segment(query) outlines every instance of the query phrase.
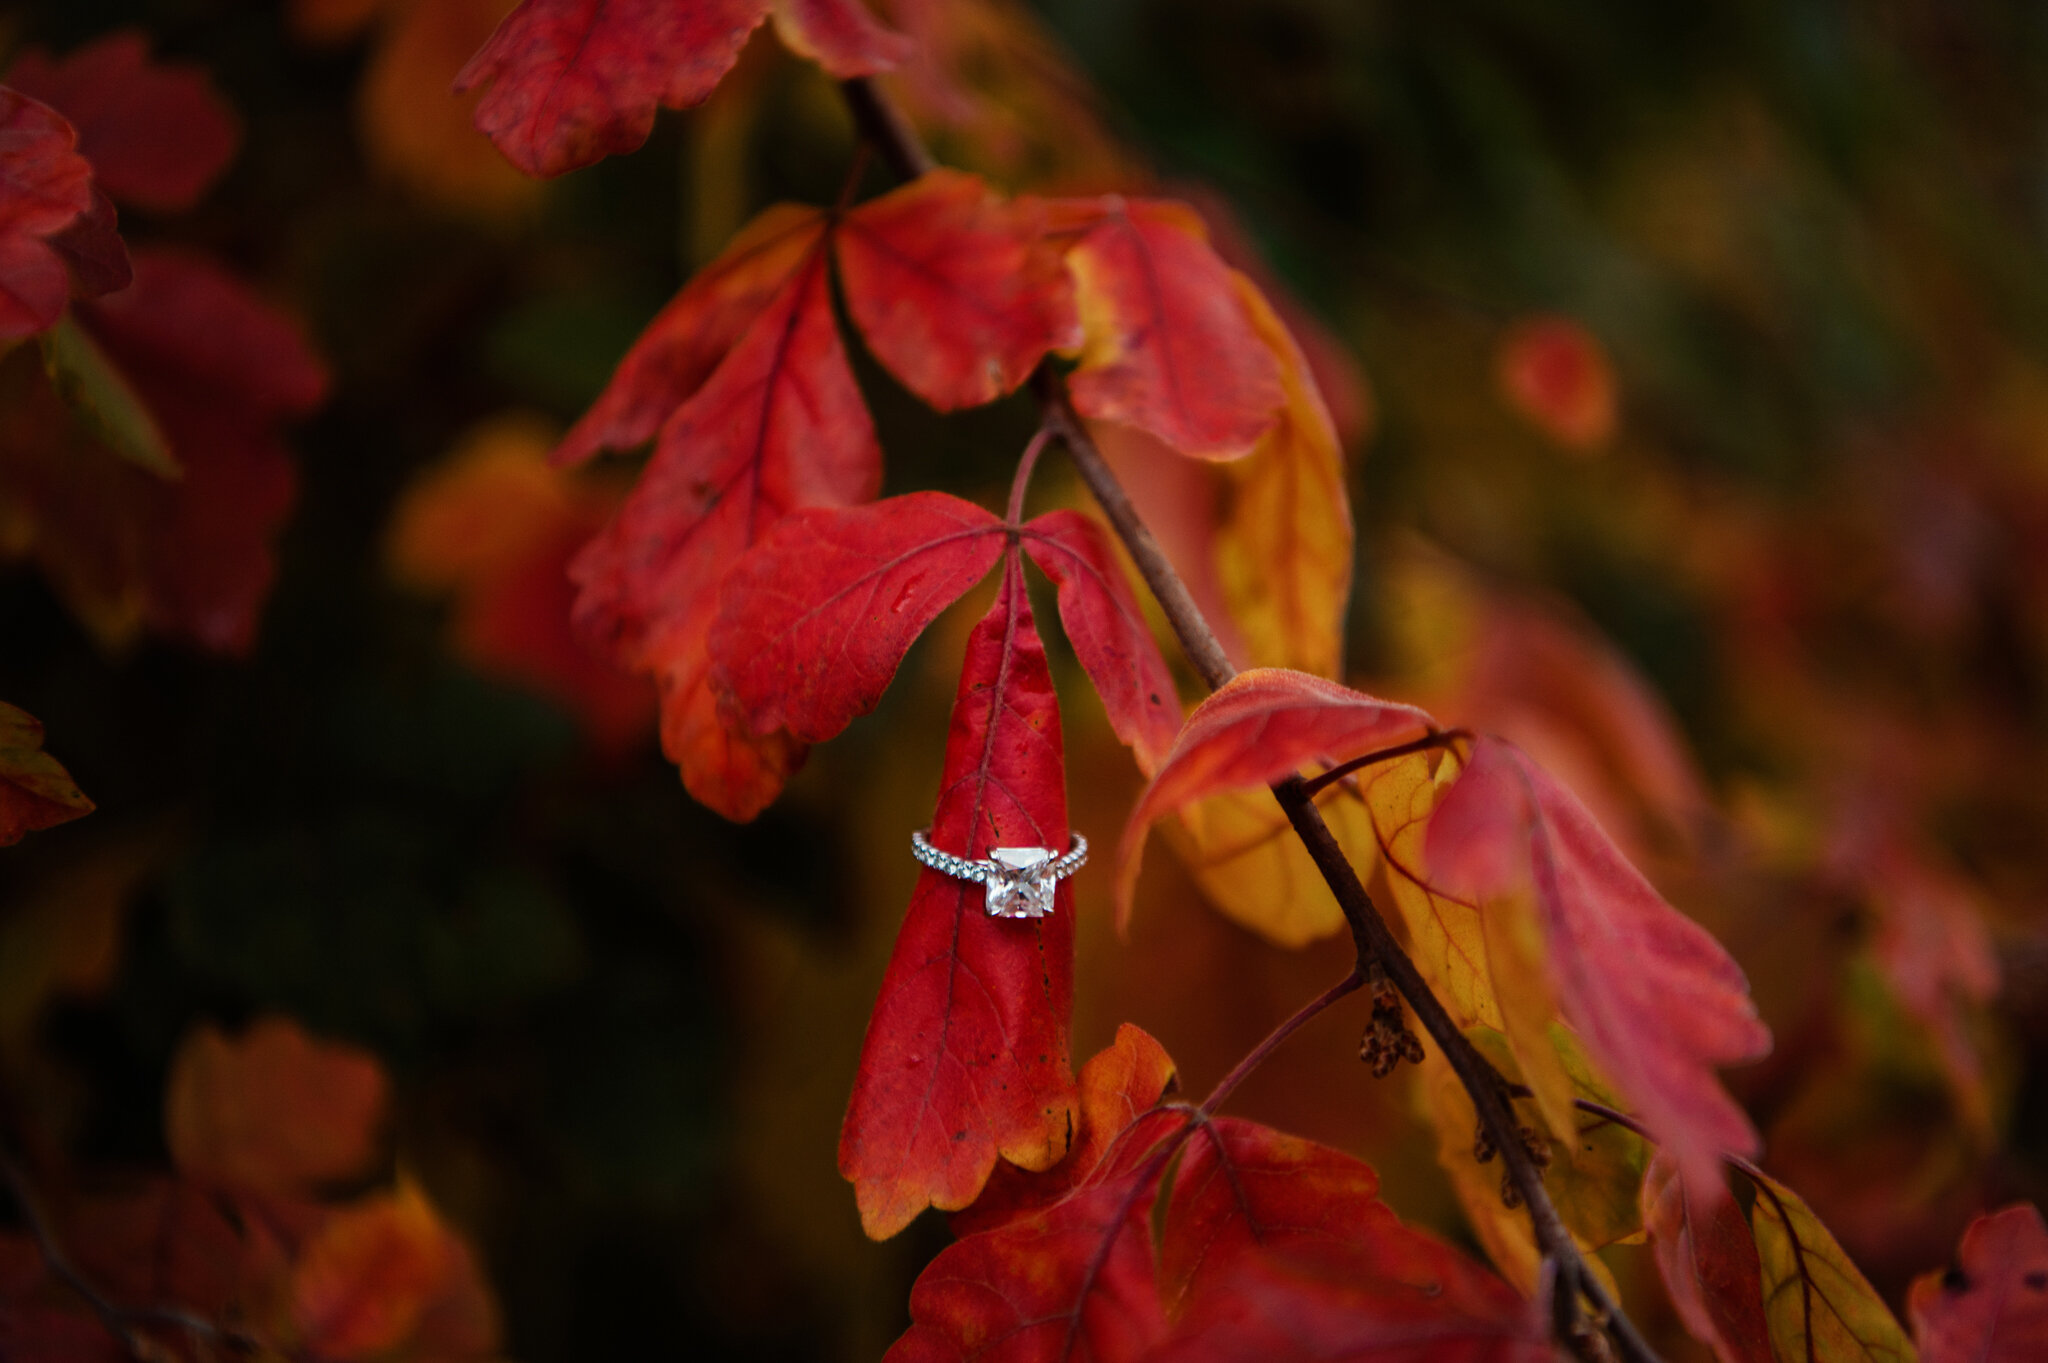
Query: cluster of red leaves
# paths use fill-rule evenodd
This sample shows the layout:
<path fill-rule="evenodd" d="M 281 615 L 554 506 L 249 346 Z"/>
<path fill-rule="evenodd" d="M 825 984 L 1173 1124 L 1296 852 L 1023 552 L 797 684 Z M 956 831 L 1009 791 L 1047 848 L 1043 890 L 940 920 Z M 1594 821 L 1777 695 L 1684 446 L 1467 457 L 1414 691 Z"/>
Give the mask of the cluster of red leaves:
<path fill-rule="evenodd" d="M 787 722 L 764 684 L 748 692 L 747 676 L 775 676 L 745 628 L 714 630 L 718 616 L 747 620 L 727 584 L 745 576 L 752 594 L 778 575 L 790 610 L 806 615 L 846 565 L 802 552 L 798 530 L 770 548 L 769 533 L 798 509 L 848 507 L 871 498 L 881 479 L 881 456 L 832 314 L 827 268 L 835 264 L 848 311 L 875 356 L 920 397 L 942 411 L 986 402 L 1014 389 L 1051 351 L 1080 349 L 1074 400 L 1084 415 L 1132 423 L 1195 454 L 1244 454 L 1279 417 L 1278 363 L 1194 218 L 1172 204 L 1001 200 L 974 176 L 936 172 L 846 213 L 782 206 L 766 211 L 656 318 L 556 454 L 565 463 L 655 440 L 655 454 L 615 520 L 576 562 L 579 619 L 629 666 L 657 677 L 663 692 L 663 743 L 694 796 L 731 817 L 749 818 L 773 798 L 807 747 L 872 705 L 895 662 L 857 684 L 823 721 Z M 925 533 L 926 504 L 901 498 L 842 530 L 854 552 L 908 552 Z M 905 588 L 942 560 L 971 582 L 993 561 L 997 543 L 960 530 L 909 556 Z M 865 621 L 859 634 L 893 639 L 928 622 L 899 594 L 888 599 L 888 624 Z M 1161 750 L 1156 720 L 1134 721 L 1125 734 L 1146 755 Z M 799 653 L 816 652 L 807 627 L 781 646 Z"/>
<path fill-rule="evenodd" d="M 1133 424 L 1198 455 L 1244 454 L 1280 416 L 1279 363 L 1192 215 L 1168 203 L 1000 201 L 972 176 L 939 172 L 845 213 L 771 208 L 660 315 L 622 363 L 610 387 L 557 451 L 565 461 L 655 438 L 655 454 L 614 521 L 575 562 L 581 621 L 663 685 L 663 741 L 694 795 L 733 817 L 749 817 L 774 796 L 802 753 L 875 705 L 914 638 L 1009 550 L 1004 592 L 970 652 L 933 835 L 939 846 L 972 857 L 1004 842 L 1063 847 L 1066 823 L 1057 801 L 1001 807 L 956 792 L 1060 790 L 1059 752 L 1035 753 L 992 739 L 1019 713 L 1056 736 L 1049 683 L 1017 575 L 1026 554 L 1056 583 L 1064 627 L 1120 734 L 1148 769 L 1166 753 L 1181 716 L 1171 677 L 1103 533 L 1081 515 L 1059 511 L 1022 525 L 942 493 L 913 494 L 862 506 L 880 480 L 880 455 L 831 313 L 825 269 L 835 261 L 848 311 L 879 360 L 935 408 L 983 403 L 1017 386 L 1053 348 L 1080 348 L 1074 402 L 1088 416 Z M 961 1207 L 978 1192 L 999 1153 L 1032 1168 L 1057 1160 L 1071 1110 L 1065 1032 L 1071 1005 L 1071 926 L 991 923 L 963 887 L 933 873 L 921 882 L 882 992 L 841 1150 L 871 1232 L 891 1234 L 925 1206 Z M 1026 979 L 1043 998 L 1002 1000 Z"/>
<path fill-rule="evenodd" d="M 1125 833 L 1120 880 L 1126 896 L 1146 830 L 1163 815 L 1392 747 L 1407 757 L 1391 785 L 1357 776 L 1330 785 L 1335 798 L 1359 795 L 1425 968 L 1461 1017 L 1499 1027 L 1553 1130 L 1578 1132 L 1558 1019 L 1664 1150 L 1662 1171 L 1641 1190 L 1681 1315 L 1726 1358 L 1888 1350 L 1897 1325 L 1791 1192 L 1754 1172 L 1755 1213 L 1727 1198 L 1719 1170 L 1755 1149 L 1757 1135 L 1713 1073 L 1769 1048 L 1740 971 L 1708 934 L 1670 907 L 1566 788 L 1502 739 L 1446 737 L 1431 716 L 1292 671 L 1245 673 L 1180 726 L 1171 680 L 1100 532 L 1069 512 L 1020 521 L 935 492 L 867 504 L 881 482 L 880 453 L 833 317 L 831 275 L 870 351 L 911 390 L 940 411 L 992 400 L 1057 352 L 1079 360 L 1068 385 L 1076 410 L 1195 459 L 1235 459 L 1283 427 L 1320 450 L 1329 421 L 1294 343 L 1255 289 L 1218 259 L 1190 210 L 1166 202 L 1001 200 L 972 176 L 935 172 L 855 209 L 770 208 L 658 316 L 556 455 L 565 464 L 653 441 L 654 455 L 617 516 L 575 562 L 579 622 L 662 687 L 664 744 L 698 799 L 742 819 L 771 801 L 806 749 L 873 707 L 917 634 L 1001 560 L 998 600 L 969 639 L 931 838 L 971 858 L 1002 842 L 1064 847 L 1067 830 L 1057 704 L 1022 584 L 1026 555 L 1057 583 L 1062 621 L 1118 732 L 1154 779 Z M 1504 1284 L 1392 1220 L 1365 1166 L 1254 1126 L 1159 1102 L 1171 1065 L 1135 1030 L 1069 1082 L 1073 928 L 1065 889 L 1052 918 L 1015 923 L 985 916 L 974 888 L 929 870 L 920 877 L 868 1034 L 839 1152 L 871 1234 L 893 1234 L 926 1206 L 954 1209 L 961 1238 L 920 1279 L 899 1358 L 1544 1357 L 1545 1332 Z M 525 0 L 457 80 L 482 91 L 477 124 L 530 174 L 553 175 L 643 142 L 656 110 L 706 98 L 772 7 L 786 44 L 842 79 L 893 67 L 907 48 L 853 0 L 700 0 L 673 6 Z M 1572 324 L 1542 322 L 1506 338 L 1499 378 L 1506 400 L 1567 448 L 1597 450 L 1615 427 L 1614 379 L 1596 342 Z"/>
<path fill-rule="evenodd" d="M 1034 1176 L 1008 1169 L 952 1224 L 961 1238 L 932 1262 L 912 1290 L 912 1328 L 887 1355 L 891 1363 L 936 1363 L 940 1360 L 1156 1360 L 1371 1359 L 1536 1363 L 1551 1356 L 1543 1316 L 1492 1274 L 1426 1233 L 1402 1224 L 1379 1198 L 1372 1169 L 1347 1155 L 1257 1125 L 1166 1101 L 1175 1086 L 1173 1064 L 1154 1039 L 1129 1025 L 1083 1068 L 1073 1149 L 1054 1171 Z"/>
<path fill-rule="evenodd" d="M 470 1250 L 403 1174 L 393 1185 L 358 1192 L 384 1144 L 389 1084 L 374 1058 L 349 1046 L 315 1040 L 287 1019 L 267 1019 L 235 1038 L 203 1025 L 188 1036 L 174 1059 L 166 1091 L 165 1136 L 180 1176 L 126 1189 L 73 1194 L 53 1209 L 48 1230 L 128 1332 L 205 1357 L 251 1347 L 271 1356 L 440 1363 L 491 1357 L 499 1343 L 496 1311 Z M 48 1269 L 41 1246 L 24 1233 L 0 1235 L 0 1350 L 9 1357 L 117 1360 L 131 1353 Z M 220 1336 L 193 1335 L 176 1323 L 187 1318 Z"/>
<path fill-rule="evenodd" d="M 5 74 L 0 203 L 0 328 L 9 338 L 38 337 L 0 364 L 0 550 L 35 560 L 81 619 L 109 643 L 123 643 L 144 627 L 223 652 L 246 652 L 274 571 L 271 543 L 294 498 L 295 478 L 279 427 L 321 402 L 327 374 L 292 322 L 215 261 L 184 249 L 129 249 L 116 229 L 114 202 L 155 213 L 184 211 L 198 201 L 232 159 L 241 135 L 236 119 L 197 68 L 152 62 L 140 36 L 116 33 L 59 60 L 27 50 Z"/>

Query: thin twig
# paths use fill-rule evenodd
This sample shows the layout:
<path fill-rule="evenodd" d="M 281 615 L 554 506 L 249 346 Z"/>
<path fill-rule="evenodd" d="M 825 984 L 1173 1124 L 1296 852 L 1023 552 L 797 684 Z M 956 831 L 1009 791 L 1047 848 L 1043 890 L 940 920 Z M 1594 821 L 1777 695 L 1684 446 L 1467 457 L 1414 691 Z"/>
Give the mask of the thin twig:
<path fill-rule="evenodd" d="M 1337 765 L 1315 776 L 1304 779 L 1304 789 L 1312 798 L 1327 787 L 1369 766 L 1416 753 L 1449 746 L 1458 741 L 1473 738 L 1471 731 L 1460 728 L 1432 732 L 1414 740 L 1362 755 Z"/>
<path fill-rule="evenodd" d="M 1529 1213 L 1538 1249 L 1555 1267 L 1560 1287 L 1553 1337 L 1590 1358 L 1591 1354 L 1577 1327 L 1583 1299 L 1601 1311 L 1600 1323 L 1626 1363 L 1657 1363 L 1657 1357 L 1591 1273 L 1545 1190 L 1541 1173 L 1520 1140 L 1518 1123 L 1496 1072 L 1464 1036 L 1386 924 L 1321 815 L 1303 779 L 1294 776 L 1273 786 L 1274 794 L 1336 898 L 1352 930 L 1360 980 L 1377 960 L 1453 1067 L 1501 1155 L 1510 1180 Z M 1040 364 L 1030 380 L 1044 422 L 1060 439 L 1165 614 L 1192 666 L 1213 691 L 1238 675 L 1182 579 L 1155 540 L 1073 408 L 1063 379 L 1049 361 Z M 841 84 L 857 125 L 899 177 L 913 178 L 937 164 L 908 123 L 881 92 L 865 79 Z"/>
<path fill-rule="evenodd" d="M 1304 1006 L 1278 1026 L 1219 1081 L 1196 1111 L 1204 1120 L 1215 1112 L 1243 1080 L 1295 1031 L 1343 997 L 1357 990 L 1367 981 L 1365 968 L 1356 965 L 1346 977 Z"/>

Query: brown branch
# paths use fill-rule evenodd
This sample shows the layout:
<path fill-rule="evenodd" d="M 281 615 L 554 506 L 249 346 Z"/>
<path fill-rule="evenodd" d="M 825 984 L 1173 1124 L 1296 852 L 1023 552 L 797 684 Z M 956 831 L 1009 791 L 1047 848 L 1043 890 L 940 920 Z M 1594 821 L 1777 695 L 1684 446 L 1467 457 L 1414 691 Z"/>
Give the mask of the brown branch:
<path fill-rule="evenodd" d="M 1274 795 L 1342 908 L 1353 935 L 1358 965 L 1353 977 L 1361 981 L 1375 963 L 1384 969 L 1453 1068 L 1502 1157 L 1510 1181 L 1528 1211 L 1537 1245 L 1558 1276 L 1553 1336 L 1590 1361 L 1598 1351 L 1581 1329 L 1582 1300 L 1594 1304 L 1597 1319 L 1626 1363 L 1657 1363 L 1657 1357 L 1600 1285 L 1548 1197 L 1540 1172 L 1520 1139 L 1519 1125 L 1496 1070 L 1467 1040 L 1389 928 L 1320 813 L 1304 780 L 1295 776 L 1272 786 Z M 1057 434 L 1164 612 L 1192 666 L 1213 691 L 1238 675 L 1182 579 L 1155 540 L 1073 408 L 1063 379 L 1049 360 L 1040 364 L 1030 381 L 1045 426 Z M 855 122 L 896 174 L 911 179 L 937 164 L 895 106 L 868 80 L 858 79 L 841 83 Z M 1329 1000 L 1357 986 L 1348 978 Z"/>

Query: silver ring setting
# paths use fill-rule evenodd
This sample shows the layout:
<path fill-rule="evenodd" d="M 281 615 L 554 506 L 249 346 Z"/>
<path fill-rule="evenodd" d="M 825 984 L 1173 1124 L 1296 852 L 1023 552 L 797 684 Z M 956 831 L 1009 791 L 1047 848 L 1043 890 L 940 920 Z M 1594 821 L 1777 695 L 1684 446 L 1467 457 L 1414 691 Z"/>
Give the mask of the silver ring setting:
<path fill-rule="evenodd" d="M 992 917 L 1018 919 L 1042 918 L 1052 914 L 1057 880 L 1070 875 L 1087 861 L 1088 843 L 1084 836 L 1074 831 L 1070 848 L 1063 856 L 1043 847 L 999 847 L 990 849 L 988 859 L 976 860 L 955 856 L 931 846 L 925 829 L 912 834 L 912 852 L 920 863 L 943 874 L 985 886 L 985 911 Z"/>

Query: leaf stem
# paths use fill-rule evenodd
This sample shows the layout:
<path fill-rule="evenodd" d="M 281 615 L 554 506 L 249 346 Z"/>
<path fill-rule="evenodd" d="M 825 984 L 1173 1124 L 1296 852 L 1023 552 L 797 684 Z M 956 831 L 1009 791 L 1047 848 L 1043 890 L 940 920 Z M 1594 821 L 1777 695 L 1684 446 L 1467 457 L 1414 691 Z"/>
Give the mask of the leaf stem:
<path fill-rule="evenodd" d="M 1013 535 L 1021 528 L 1025 495 L 1036 464 L 1046 445 L 1053 436 L 1052 428 L 1042 424 L 1027 444 L 1020 457 L 1010 489 L 1006 512 L 1006 520 Z"/>
<path fill-rule="evenodd" d="M 1590 1362 L 1600 1351 L 1581 1331 L 1582 1300 L 1596 1307 L 1598 1322 L 1625 1363 L 1657 1363 L 1657 1357 L 1591 1272 L 1549 1198 L 1539 1170 L 1520 1141 L 1518 1123 L 1495 1070 L 1466 1039 L 1381 916 L 1299 776 L 1274 784 L 1275 796 L 1341 907 L 1353 933 L 1359 982 L 1378 961 L 1446 1057 L 1474 1103 L 1531 1218 L 1536 1244 L 1558 1274 L 1559 1288 L 1552 1323 L 1553 1337 Z M 1060 439 L 1171 625 L 1191 665 L 1211 690 L 1219 689 L 1238 674 L 1186 586 L 1151 533 L 1072 406 L 1063 378 L 1049 359 L 1040 364 L 1029 381 L 1045 427 Z M 843 81 L 842 89 L 857 126 L 895 173 L 908 180 L 937 164 L 900 111 L 867 79 Z M 1253 1053 L 1258 1058 L 1307 1018 L 1299 1012 Z M 1319 998 L 1305 1012 L 1309 1017 L 1328 1004 Z M 1348 978 L 1338 997 L 1356 987 Z"/>
<path fill-rule="evenodd" d="M 1362 987 L 1367 979 L 1367 972 L 1361 963 L 1354 966 L 1348 975 L 1304 1006 L 1278 1026 L 1219 1081 L 1195 1111 L 1200 1119 L 1206 1121 L 1227 1099 L 1240 1083 L 1294 1032 L 1343 997 Z"/>
<path fill-rule="evenodd" d="M 1470 730 L 1457 728 L 1433 732 L 1413 740 L 1351 759 L 1313 777 L 1304 778 L 1304 789 L 1312 798 L 1329 786 L 1366 767 L 1419 752 L 1450 746 L 1459 740 L 1470 740 L 1473 736 Z"/>

